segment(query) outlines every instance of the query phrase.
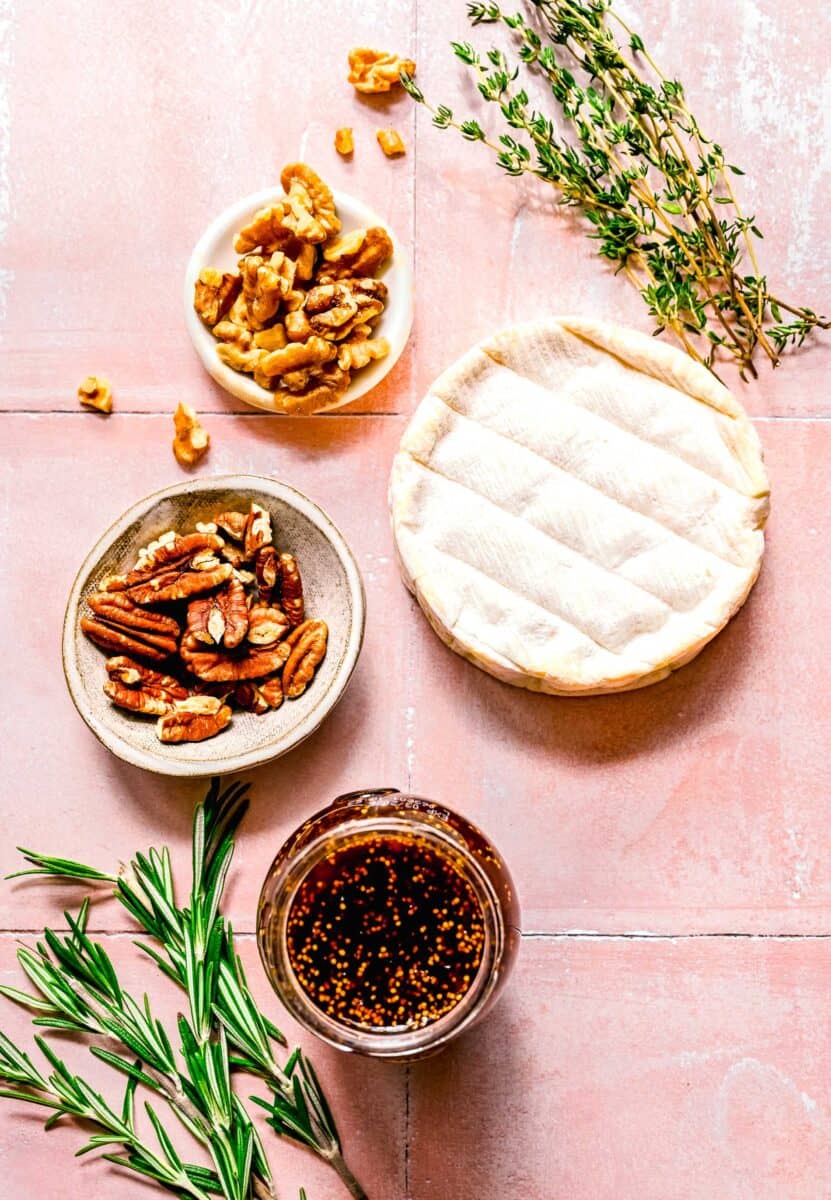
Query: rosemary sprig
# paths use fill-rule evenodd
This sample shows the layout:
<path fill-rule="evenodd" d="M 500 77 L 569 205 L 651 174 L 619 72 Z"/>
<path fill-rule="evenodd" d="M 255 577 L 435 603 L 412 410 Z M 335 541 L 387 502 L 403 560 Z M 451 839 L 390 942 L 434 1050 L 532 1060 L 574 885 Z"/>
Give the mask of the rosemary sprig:
<path fill-rule="evenodd" d="M 274 1044 L 286 1045 L 281 1031 L 256 1007 L 230 929 L 219 909 L 234 846 L 234 834 L 247 808 L 247 785 L 233 785 L 222 793 L 215 779 L 203 805 L 197 806 L 193 829 L 193 884 L 187 907 L 177 905 L 168 849 L 136 855 L 127 872 L 114 875 L 68 860 L 22 850 L 29 867 L 19 875 L 43 875 L 76 882 L 108 883 L 137 924 L 157 942 L 158 948 L 135 942 L 187 995 L 188 1015 L 178 1017 L 180 1052 L 178 1059 L 162 1024 L 154 1017 L 146 995 L 141 1003 L 123 989 L 105 949 L 87 936 L 88 899 L 76 917 L 66 914 L 67 930 L 63 935 L 47 929 L 35 948 L 24 946 L 18 952 L 19 963 L 36 990 L 35 995 L 0 986 L 0 994 L 34 1011 L 34 1025 L 96 1035 L 118 1047 L 92 1046 L 91 1053 L 125 1075 L 134 1090 L 138 1083 L 155 1092 L 212 1156 L 214 1167 L 208 1174 L 180 1162 L 154 1112 L 150 1117 L 164 1156 L 158 1160 L 121 1117 L 118 1126 L 101 1097 L 97 1137 L 117 1138 L 125 1148 L 116 1161 L 183 1195 L 215 1191 L 231 1200 L 268 1200 L 276 1194 L 264 1150 L 244 1106 L 232 1090 L 232 1073 L 242 1069 L 261 1078 L 269 1098 L 250 1097 L 269 1112 L 268 1124 L 278 1133 L 307 1146 L 331 1164 L 356 1200 L 366 1200 L 365 1193 L 344 1161 L 337 1128 L 313 1068 L 298 1048 L 281 1067 Z M 15 1085 L 0 1094 L 61 1108 L 58 1114 L 92 1119 L 91 1088 L 74 1075 L 74 1103 L 55 1085 L 70 1074 L 60 1060 L 49 1058 L 57 1074 L 44 1081 L 23 1053 L 5 1039 L 0 1044 L 0 1081 Z M 181 1181 L 187 1175 L 190 1192 Z"/>
<path fill-rule="evenodd" d="M 775 367 L 785 347 L 801 345 L 815 328 L 829 329 L 829 321 L 809 308 L 790 305 L 772 294 L 758 264 L 754 240 L 763 238 L 754 217 L 743 215 L 730 178 L 744 173 L 728 161 L 721 146 L 705 136 L 688 106 L 681 83 L 664 75 L 638 35 L 614 9 L 610 0 L 526 0 L 530 15 L 505 13 L 498 3 L 469 3 L 467 11 L 472 25 L 504 24 L 516 46 L 515 61 L 495 46 L 482 55 L 467 42 L 451 43 L 456 56 L 473 73 L 480 96 L 497 109 L 510 131 L 492 139 L 475 119 L 458 120 L 446 105 L 431 106 L 411 77 L 402 73 L 402 83 L 413 99 L 431 110 L 436 128 L 457 130 L 464 139 L 485 144 L 509 176 L 532 175 L 554 186 L 562 203 L 582 210 L 599 255 L 612 263 L 637 287 L 659 331 L 670 330 L 692 357 L 710 367 L 724 354 L 735 361 L 742 377 L 755 373 L 754 355 L 759 347 Z M 554 101 L 553 115 L 536 109 L 518 79 L 523 70 L 534 75 Z"/>

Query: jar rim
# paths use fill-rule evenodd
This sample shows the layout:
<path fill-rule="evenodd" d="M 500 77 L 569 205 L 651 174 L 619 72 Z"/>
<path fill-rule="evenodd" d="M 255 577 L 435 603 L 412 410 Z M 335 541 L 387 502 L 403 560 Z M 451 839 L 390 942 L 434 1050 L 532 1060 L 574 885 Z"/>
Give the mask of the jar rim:
<path fill-rule="evenodd" d="M 265 881 L 258 904 L 257 937 L 259 952 L 265 969 L 282 1002 L 300 1023 L 332 1046 L 348 1051 L 386 1058 L 409 1058 L 437 1050 L 473 1022 L 491 997 L 500 973 L 498 969 L 507 934 L 494 885 L 477 859 L 455 831 L 422 814 L 408 810 L 404 816 L 387 813 L 346 819 L 336 831 L 328 830 L 317 833 L 278 866 L 279 853 Z M 342 1023 L 326 1015 L 314 1002 L 299 982 L 293 967 L 287 944 L 287 921 L 298 889 L 311 871 L 332 848 L 333 843 L 346 844 L 368 840 L 381 834 L 419 838 L 433 844 L 444 857 L 452 856 L 454 866 L 471 887 L 479 905 L 484 923 L 484 940 L 481 960 L 471 984 L 459 1002 L 437 1020 L 411 1029 L 374 1029 Z M 270 906 L 274 911 L 264 916 Z"/>

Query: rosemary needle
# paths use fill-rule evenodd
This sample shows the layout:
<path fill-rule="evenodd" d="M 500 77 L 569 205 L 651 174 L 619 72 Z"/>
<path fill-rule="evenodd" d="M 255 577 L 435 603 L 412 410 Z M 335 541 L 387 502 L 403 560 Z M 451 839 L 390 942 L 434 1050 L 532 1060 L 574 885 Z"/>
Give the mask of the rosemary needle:
<path fill-rule="evenodd" d="M 136 853 L 127 875 L 111 875 L 70 860 L 23 851 L 30 873 L 76 882 L 108 883 L 141 930 L 155 939 L 156 947 L 135 943 L 186 993 L 187 1011 L 176 1021 L 177 1051 L 164 1024 L 155 1017 L 149 997 L 134 998 L 123 986 L 105 949 L 87 935 L 89 900 L 85 900 L 77 916 L 66 913 L 66 931 L 47 929 L 35 947 L 21 946 L 17 957 L 35 993 L 2 986 L 0 994 L 32 1011 L 35 1026 L 97 1036 L 90 1052 L 128 1080 L 119 1112 L 81 1076 L 73 1073 L 42 1036 L 34 1039 L 52 1070 L 45 1076 L 10 1039 L 0 1032 L 0 1095 L 53 1110 L 46 1128 L 65 1117 L 87 1122 L 94 1130 L 80 1153 L 106 1148 L 105 1158 L 178 1194 L 204 1200 L 216 1193 L 230 1200 L 272 1200 L 277 1195 L 265 1151 L 245 1106 L 233 1088 L 233 1076 L 241 1070 L 258 1078 L 269 1095 L 250 1099 L 268 1111 L 268 1124 L 278 1133 L 305 1145 L 331 1164 L 355 1200 L 366 1200 L 365 1193 L 344 1161 L 336 1125 L 311 1063 L 296 1049 L 281 1067 L 274 1046 L 286 1044 L 281 1031 L 256 1007 L 230 929 L 219 908 L 234 848 L 234 834 L 247 808 L 247 785 L 234 785 L 222 792 L 214 779 L 205 801 L 196 808 L 193 829 L 193 882 L 187 906 L 177 904 L 168 849 Z M 144 1106 L 157 1145 L 153 1145 L 136 1129 L 134 1092 L 142 1084 L 209 1154 L 211 1168 L 185 1162 L 152 1103 Z"/>

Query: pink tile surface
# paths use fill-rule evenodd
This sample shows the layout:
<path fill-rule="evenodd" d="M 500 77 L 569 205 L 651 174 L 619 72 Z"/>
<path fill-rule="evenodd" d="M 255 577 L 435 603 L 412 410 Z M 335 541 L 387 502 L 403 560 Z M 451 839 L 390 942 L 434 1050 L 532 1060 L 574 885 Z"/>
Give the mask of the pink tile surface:
<path fill-rule="evenodd" d="M 482 1197 L 526 1196 L 533 1200 L 685 1200 L 712 1197 L 727 1200 L 813 1200 L 827 1195 L 831 1158 L 828 1004 L 831 952 L 827 940 L 703 939 L 673 941 L 545 939 L 524 941 L 517 980 L 487 1024 L 438 1059 L 412 1070 L 410 1195 L 416 1200 L 478 1200 Z M 441 1131 L 453 1128 L 452 1151 Z"/>
<path fill-rule="evenodd" d="M 256 999 L 287 1037 L 289 1050 L 300 1043 L 326 1081 L 327 1096 L 338 1113 L 352 1113 L 351 1127 L 340 1130 L 346 1159 L 372 1197 L 402 1196 L 405 1159 L 406 1080 L 402 1069 L 382 1063 L 350 1059 L 302 1033 L 296 1024 L 280 1009 L 260 968 L 254 938 L 238 938 L 238 946 Z M 93 1189 L 113 1200 L 141 1200 L 155 1195 L 152 1187 L 89 1156 L 79 1162 L 71 1158 L 85 1140 L 84 1131 L 64 1122 L 44 1139 L 41 1111 L 32 1108 L 17 1114 L 5 1100 L 0 1108 L 0 1188 L 4 1200 L 35 1200 L 36 1196 L 84 1200 Z M 309 1151 L 278 1138 L 264 1121 L 258 1123 L 280 1197 L 295 1198 L 303 1185 L 311 1198 L 345 1195 L 331 1169 Z M 184 996 L 158 973 L 125 936 L 102 939 L 124 989 L 141 1002 L 144 991 L 152 987 L 152 1008 L 176 1041 L 175 1023 Z M 82 1041 L 63 1035 L 57 1049 L 69 1066 L 95 1085 L 117 1110 L 123 1097 L 122 1080 L 88 1053 Z M 32 1026 L 26 1011 L 3 1002 L 2 1028 L 43 1067 L 37 1048 L 31 1046 Z M 0 981 L 11 986 L 25 986 L 25 978 L 15 962 L 16 943 L 12 937 L 0 934 Z M 198 1149 L 173 1119 L 165 1123 L 180 1152 L 187 1152 L 190 1161 L 202 1161 Z M 263 1085 L 247 1077 L 242 1084 L 245 1095 L 269 1096 Z"/>
<path fill-rule="evenodd" d="M 791 6 L 774 0 L 700 0 L 684 5 L 645 0 L 624 7 L 665 70 L 680 75 L 699 123 L 748 174 L 736 182 L 747 211 L 755 213 L 767 237 L 758 250 L 764 271 L 798 302 L 822 311 L 829 309 L 827 198 L 831 184 L 827 107 L 815 82 L 827 75 L 828 12 L 821 0 Z M 589 241 L 578 236 L 572 213 L 556 208 L 550 188 L 522 185 L 501 175 L 484 146 L 466 144 L 452 131 L 433 131 L 427 112 L 419 112 L 416 210 L 419 281 L 417 384 L 420 393 L 443 366 L 498 325 L 551 312 L 603 315 L 652 332 L 648 317 L 636 293 L 599 264 Z M 471 77 L 448 49 L 450 39 L 471 41 L 482 51 L 497 40 L 490 25 L 471 30 L 462 17 L 462 4 L 421 4 L 418 13 L 419 84 L 430 101 L 450 105 L 458 119 L 476 114 L 488 130 L 503 133 L 477 98 Z M 828 414 L 831 409 L 831 339 L 826 337 L 773 375 L 764 368 L 757 383 L 739 386 L 744 401 L 755 414 Z M 453 262 L 464 262 L 464 283 L 453 284 Z M 429 288 L 436 294 L 437 304 L 423 303 Z"/>
<path fill-rule="evenodd" d="M 359 100 L 343 82 L 347 48 L 362 41 L 414 53 L 425 92 L 465 113 L 475 102 L 446 43 L 468 35 L 462 3 L 257 0 L 147 6 L 11 0 L 0 13 L 0 443 L 5 451 L 0 510 L 7 560 L 0 578 L 0 620 L 6 684 L 0 823 L 0 873 L 17 866 L 16 842 L 112 865 L 147 844 L 171 844 L 177 869 L 186 869 L 191 809 L 203 786 L 148 777 L 108 756 L 75 715 L 59 670 L 60 626 L 66 592 L 89 545 L 120 512 L 145 493 L 184 477 L 170 454 L 171 410 L 183 398 L 201 409 L 214 443 L 202 470 L 271 472 L 307 492 L 330 512 L 356 551 L 368 589 L 368 639 L 348 695 L 321 731 L 293 755 L 252 775 L 253 797 L 227 899 L 236 928 L 251 931 L 259 883 L 278 845 L 303 817 L 344 789 L 398 783 L 456 804 L 487 829 L 510 862 L 524 905 L 525 940 L 515 982 L 491 1020 L 445 1056 L 410 1069 L 366 1064 L 315 1049 L 345 1137 L 375 1200 L 691 1200 L 816 1200 L 830 1193 L 827 1005 L 831 985 L 831 863 L 828 670 L 831 509 L 831 337 L 739 392 L 760 424 L 774 495 L 765 570 L 747 608 L 695 663 L 658 687 L 626 696 L 575 702 L 528 695 L 497 683 L 446 651 L 397 580 L 385 504 L 388 467 L 407 415 L 431 379 L 474 340 L 506 322 L 553 311 L 598 313 L 646 328 L 639 300 L 593 260 L 591 249 L 545 195 L 501 179 L 482 151 L 437 131 L 402 98 Z M 413 255 L 417 285 L 416 332 L 389 380 L 344 415 L 281 422 L 240 408 L 202 373 L 181 323 L 181 276 L 192 245 L 210 219 L 236 197 L 271 184 L 283 162 L 301 156 L 384 214 Z M 831 25 L 825 3 L 642 0 L 637 22 L 668 69 L 682 75 L 701 120 L 746 170 L 740 191 L 768 235 L 760 250 L 767 272 L 801 303 L 829 308 L 827 56 Z M 77 1135 L 57 1131 L 44 1143 L 37 1120 L 0 1105 L 0 1198 L 75 1200 L 94 1186 L 127 1200 L 153 1194 L 90 1163 L 69 1164 Z M 48 885 L 0 887 L 0 931 L 37 930 L 73 898 Z M 337 1188 L 301 1151 L 272 1148 L 284 1195 L 336 1200 Z M 107 420 L 76 410 L 75 387 L 90 370 L 112 377 L 118 414 Z M 93 916 L 138 991 L 144 986 L 117 907 L 97 904 Z M 409 143 L 404 160 L 383 160 L 373 132 L 393 123 Z M 355 161 L 343 163 L 330 143 L 338 124 L 355 126 Z M 14 934 L 0 932 L 0 978 L 14 980 Z M 271 1000 L 249 939 L 245 946 L 262 1000 Z M 0 1027 L 23 1033 L 26 1020 L 3 1005 Z"/>
<path fill-rule="evenodd" d="M 82 5 L 37 1 L 18 4 L 6 35 L 9 126 L 5 162 L 8 189 L 2 279 L 6 314 L 2 334 L 5 379 L 2 408 L 74 411 L 76 385 L 89 373 L 105 375 L 114 382 L 117 405 L 124 411 L 167 411 L 181 399 L 221 412 L 246 407 L 210 383 L 192 349 L 182 319 L 184 270 L 193 246 L 211 220 L 241 197 L 278 184 L 281 165 L 302 158 L 316 167 L 333 186 L 369 200 L 408 248 L 412 235 L 414 156 L 387 161 L 375 141 L 375 129 L 394 122 L 411 142 L 415 112 L 406 97 L 363 102 L 345 82 L 347 50 L 357 41 L 411 48 L 414 7 L 408 2 L 356 6 L 343 0 L 325 5 L 325 19 L 299 2 L 162 6 L 148 21 L 146 6 L 135 0 L 115 5 L 99 0 Z M 396 408 L 407 393 L 410 368 L 408 354 L 371 400 L 372 411 Z M 334 130 L 345 123 L 355 126 L 357 152 L 347 163 L 333 149 Z M 49 79 L 50 104 L 43 104 L 43 79 Z"/>

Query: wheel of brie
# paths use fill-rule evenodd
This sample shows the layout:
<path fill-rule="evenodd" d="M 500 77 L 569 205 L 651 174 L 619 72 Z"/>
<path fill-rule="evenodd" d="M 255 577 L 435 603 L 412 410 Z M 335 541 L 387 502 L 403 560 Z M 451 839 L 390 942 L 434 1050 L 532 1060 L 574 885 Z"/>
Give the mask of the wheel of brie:
<path fill-rule="evenodd" d="M 627 690 L 657 682 L 692 659 L 726 624 L 744 602 L 759 573 L 769 504 L 769 486 L 756 433 L 740 404 L 705 368 L 667 344 L 625 328 L 580 318 L 558 318 L 518 325 L 481 342 L 439 377 L 415 412 L 394 461 L 390 489 L 393 530 L 403 575 L 435 631 L 448 646 L 502 681 L 551 694 L 589 695 Z"/>

